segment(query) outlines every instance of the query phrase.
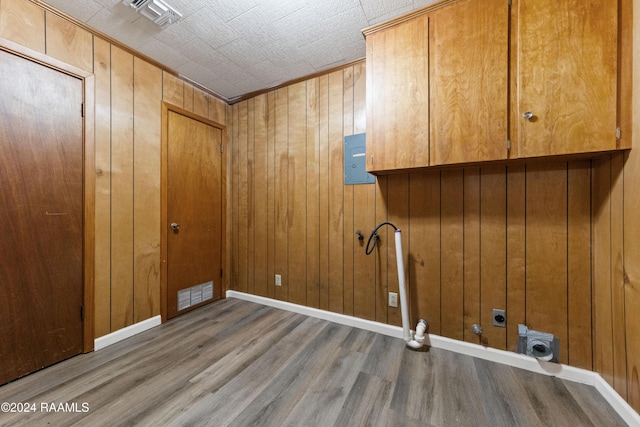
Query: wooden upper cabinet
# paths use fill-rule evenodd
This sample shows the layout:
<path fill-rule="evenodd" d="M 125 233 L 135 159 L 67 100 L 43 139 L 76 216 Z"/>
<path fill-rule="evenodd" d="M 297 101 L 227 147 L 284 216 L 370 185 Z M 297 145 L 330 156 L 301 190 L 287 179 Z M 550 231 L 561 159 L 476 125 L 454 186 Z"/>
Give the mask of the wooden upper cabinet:
<path fill-rule="evenodd" d="M 429 20 L 426 14 L 413 19 L 375 32 L 367 36 L 367 54 L 366 58 L 367 78 L 367 171 L 374 172 L 423 167 L 428 165 L 429 147 L 429 83 L 428 79 L 429 41 Z"/>
<path fill-rule="evenodd" d="M 514 4 L 514 21 L 513 44 L 516 54 L 513 65 L 514 90 L 513 103 L 514 138 L 517 142 L 517 157 L 528 157 L 616 150 L 618 15 L 618 0 L 516 0 Z"/>
<path fill-rule="evenodd" d="M 434 12 L 430 17 L 430 65 L 431 105 L 430 165 L 438 165 L 506 159 L 508 155 L 507 139 L 508 108 L 509 18 L 509 6 L 507 0 L 464 0 Z"/>
<path fill-rule="evenodd" d="M 619 0 L 449 0 L 443 0 L 433 5 L 365 30 L 367 46 L 367 169 L 371 172 L 379 172 L 519 158 L 596 153 L 630 148 L 629 137 L 622 141 L 616 139 L 619 122 L 630 128 L 630 64 L 619 52 L 630 51 L 629 18 L 619 12 Z M 619 25 L 619 16 L 626 21 Z"/>

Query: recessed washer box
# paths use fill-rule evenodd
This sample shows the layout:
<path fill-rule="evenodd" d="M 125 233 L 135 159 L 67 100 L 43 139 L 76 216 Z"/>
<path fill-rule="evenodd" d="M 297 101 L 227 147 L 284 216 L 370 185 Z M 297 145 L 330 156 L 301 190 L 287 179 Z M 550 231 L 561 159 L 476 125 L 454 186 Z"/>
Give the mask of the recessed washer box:
<path fill-rule="evenodd" d="M 375 183 L 375 176 L 366 172 L 366 134 L 363 133 L 344 137 L 344 185 L 361 184 L 370 184 Z"/>

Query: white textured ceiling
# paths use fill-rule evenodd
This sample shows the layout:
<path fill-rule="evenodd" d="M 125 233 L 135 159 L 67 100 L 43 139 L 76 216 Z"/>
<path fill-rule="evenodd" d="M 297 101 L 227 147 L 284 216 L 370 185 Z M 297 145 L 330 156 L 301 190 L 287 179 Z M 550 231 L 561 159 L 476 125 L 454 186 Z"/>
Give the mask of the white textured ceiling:
<path fill-rule="evenodd" d="M 164 0 L 184 16 L 180 21 L 162 29 L 118 0 L 43 0 L 48 4 L 226 98 L 231 99 L 251 92 L 276 86 L 284 82 L 321 71 L 364 57 L 365 44 L 361 29 L 436 2 L 436 0 Z"/>

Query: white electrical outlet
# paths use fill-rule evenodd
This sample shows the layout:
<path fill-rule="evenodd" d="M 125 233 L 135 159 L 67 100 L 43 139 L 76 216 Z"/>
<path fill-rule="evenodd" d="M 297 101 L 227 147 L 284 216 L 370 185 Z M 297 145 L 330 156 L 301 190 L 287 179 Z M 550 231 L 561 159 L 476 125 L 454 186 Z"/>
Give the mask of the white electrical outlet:
<path fill-rule="evenodd" d="M 389 306 L 398 308 L 398 294 L 393 292 L 389 292 Z"/>
<path fill-rule="evenodd" d="M 281 275 L 279 274 L 275 274 L 275 286 L 282 286 Z"/>

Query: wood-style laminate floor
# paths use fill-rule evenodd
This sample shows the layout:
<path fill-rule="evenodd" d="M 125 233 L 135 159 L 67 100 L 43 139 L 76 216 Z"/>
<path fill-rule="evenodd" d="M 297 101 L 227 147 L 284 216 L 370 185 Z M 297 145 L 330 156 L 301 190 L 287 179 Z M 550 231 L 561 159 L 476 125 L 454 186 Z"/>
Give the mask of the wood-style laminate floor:
<path fill-rule="evenodd" d="M 362 426 L 613 426 L 625 424 L 593 387 L 573 383 L 437 349 L 420 352 L 408 350 L 401 340 L 235 299 L 220 300 L 153 329 L 99 351 L 79 356 L 0 387 L 0 402 L 36 403 L 36 413 L 0 413 L 0 425 L 105 426 L 143 425 L 148 426 Z"/>

